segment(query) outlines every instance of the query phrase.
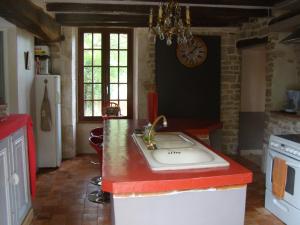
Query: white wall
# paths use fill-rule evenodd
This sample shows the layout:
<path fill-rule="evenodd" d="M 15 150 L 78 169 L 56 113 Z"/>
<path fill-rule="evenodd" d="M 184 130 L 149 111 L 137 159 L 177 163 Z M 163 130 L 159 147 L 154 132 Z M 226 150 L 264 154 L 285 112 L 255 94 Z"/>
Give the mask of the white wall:
<path fill-rule="evenodd" d="M 17 64 L 15 58 L 16 60 L 16 26 L 10 23 L 4 19 L 0 17 L 0 29 L 4 31 L 4 42 L 6 42 L 4 45 L 5 49 L 4 50 L 6 57 L 4 57 L 5 61 L 4 63 L 5 65 L 5 77 L 6 82 L 5 86 L 6 94 L 6 101 L 8 105 L 8 112 L 18 112 L 18 101 L 16 89 L 17 83 Z"/>
<path fill-rule="evenodd" d="M 7 82 L 6 87 L 7 93 L 8 113 L 27 113 L 32 115 L 32 112 L 34 112 L 33 97 L 34 64 L 34 36 L 28 32 L 18 28 L 14 25 L 4 19 L 0 17 L 0 29 L 5 31 L 6 37 L 6 66 L 6 74 Z M 29 52 L 30 70 L 25 70 L 24 58 L 24 54 L 25 50 Z"/>
<path fill-rule="evenodd" d="M 22 113 L 31 114 L 34 112 L 33 103 L 34 105 L 34 93 L 33 91 L 34 87 L 33 85 L 35 73 L 34 66 L 34 36 L 30 33 L 21 29 L 17 28 L 17 74 L 18 84 L 17 88 L 18 92 L 18 113 Z M 29 70 L 25 70 L 25 60 L 24 53 L 29 51 Z"/>
<path fill-rule="evenodd" d="M 266 80 L 266 50 L 265 46 L 261 46 L 263 47 L 259 47 L 243 49 L 241 53 L 242 55 L 242 65 L 241 86 L 241 112 L 265 112 L 265 102 Z"/>

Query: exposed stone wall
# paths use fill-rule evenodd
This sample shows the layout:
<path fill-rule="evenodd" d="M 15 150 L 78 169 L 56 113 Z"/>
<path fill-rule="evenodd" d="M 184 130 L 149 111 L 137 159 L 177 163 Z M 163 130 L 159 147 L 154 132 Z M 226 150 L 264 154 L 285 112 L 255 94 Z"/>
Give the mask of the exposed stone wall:
<path fill-rule="evenodd" d="M 63 35 L 65 36 L 65 40 L 59 43 L 56 43 L 50 46 L 51 52 L 52 70 L 52 74 L 61 74 L 61 109 L 62 131 L 62 148 L 63 158 L 73 158 L 76 154 L 76 91 L 76 65 L 75 61 L 76 57 L 76 47 L 74 43 L 76 36 L 76 29 L 68 27 L 69 28 L 64 27 L 62 30 Z"/>
<path fill-rule="evenodd" d="M 244 24 L 241 29 L 240 39 L 246 38 L 257 37 L 268 35 L 268 42 L 266 46 L 267 59 L 266 64 L 266 89 L 265 98 L 266 96 L 265 109 L 266 117 L 265 124 L 263 150 L 262 170 L 265 171 L 265 157 L 268 146 L 269 139 L 271 134 L 300 133 L 300 127 L 299 118 L 271 112 L 274 110 L 282 110 L 285 100 L 285 96 L 286 90 L 295 88 L 300 89 L 300 47 L 296 45 L 289 45 L 281 44 L 280 40 L 286 37 L 287 33 L 270 32 L 268 26 L 269 19 L 256 19 L 247 24 Z"/>
<path fill-rule="evenodd" d="M 154 88 L 155 70 L 155 43 L 153 39 L 149 39 L 148 33 L 148 29 L 144 28 L 134 28 L 135 41 L 134 45 L 135 51 L 135 55 L 136 59 L 135 62 L 136 70 L 134 75 L 137 80 L 137 86 L 135 92 L 137 96 L 137 113 L 136 118 L 142 119 L 146 119 L 148 117 L 147 112 L 147 92 Z"/>

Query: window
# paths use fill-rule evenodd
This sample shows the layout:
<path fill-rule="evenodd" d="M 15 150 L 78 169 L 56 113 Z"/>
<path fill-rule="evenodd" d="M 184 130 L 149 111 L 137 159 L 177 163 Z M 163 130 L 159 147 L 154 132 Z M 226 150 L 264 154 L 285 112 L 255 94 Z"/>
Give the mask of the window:
<path fill-rule="evenodd" d="M 112 102 L 117 103 L 120 107 L 122 116 L 128 118 L 132 117 L 132 34 L 131 30 L 125 29 L 79 29 L 79 53 L 78 61 L 79 65 L 78 84 L 78 100 L 79 119 L 83 121 L 95 120 L 99 120 L 104 113 L 104 109 Z"/>

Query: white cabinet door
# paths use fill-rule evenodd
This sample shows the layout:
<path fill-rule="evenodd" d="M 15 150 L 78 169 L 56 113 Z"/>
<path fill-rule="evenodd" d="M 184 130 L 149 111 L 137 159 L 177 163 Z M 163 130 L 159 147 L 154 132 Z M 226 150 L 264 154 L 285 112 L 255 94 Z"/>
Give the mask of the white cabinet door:
<path fill-rule="evenodd" d="M 9 181 L 8 160 L 9 140 L 9 138 L 7 138 L 3 140 L 0 140 L 0 205 L 0 225 L 7 225 L 11 224 L 10 206 L 9 187 Z"/>
<path fill-rule="evenodd" d="M 16 213 L 15 215 L 16 223 L 12 225 L 20 225 L 23 221 L 28 212 L 31 205 L 29 182 L 28 156 L 26 136 L 26 131 L 23 127 L 22 129 L 20 129 L 12 135 L 12 146 L 11 150 L 12 152 L 11 157 L 12 155 L 13 171 L 15 171 L 11 174 L 12 178 L 11 179 L 14 186 L 14 199 L 15 199 L 13 208 Z"/>

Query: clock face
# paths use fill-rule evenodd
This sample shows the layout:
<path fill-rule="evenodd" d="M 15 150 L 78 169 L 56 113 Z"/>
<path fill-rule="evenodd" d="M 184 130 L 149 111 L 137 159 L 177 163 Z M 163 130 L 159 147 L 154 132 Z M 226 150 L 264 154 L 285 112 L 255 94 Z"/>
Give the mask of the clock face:
<path fill-rule="evenodd" d="M 189 68 L 193 68 L 200 65 L 206 60 L 207 56 L 207 47 L 203 40 L 199 37 L 198 36 L 194 36 L 192 40 L 191 40 L 189 44 L 185 44 L 177 45 L 177 49 L 176 52 L 178 60 L 184 65 Z"/>

